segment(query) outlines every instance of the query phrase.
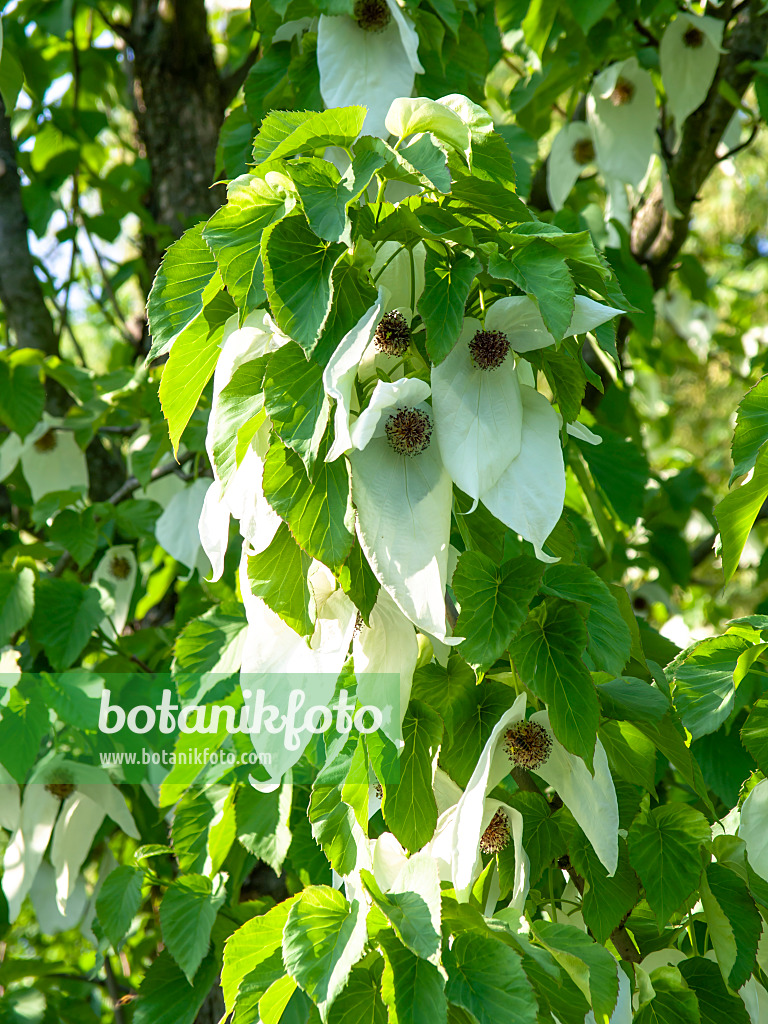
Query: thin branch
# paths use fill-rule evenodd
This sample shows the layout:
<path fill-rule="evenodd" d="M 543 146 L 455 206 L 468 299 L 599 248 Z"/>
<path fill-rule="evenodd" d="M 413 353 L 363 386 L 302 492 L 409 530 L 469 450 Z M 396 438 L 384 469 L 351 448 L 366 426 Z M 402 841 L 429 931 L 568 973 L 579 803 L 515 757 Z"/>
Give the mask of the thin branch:
<path fill-rule="evenodd" d="M 136 491 L 144 486 L 137 478 L 132 476 L 127 479 L 107 500 L 108 504 L 116 505 Z M 150 483 L 179 471 L 181 465 L 195 457 L 196 453 L 188 452 L 181 456 L 178 462 L 173 462 L 157 468 L 150 475 Z M 59 577 L 74 561 L 69 551 L 65 549 L 51 572 L 51 577 Z"/>

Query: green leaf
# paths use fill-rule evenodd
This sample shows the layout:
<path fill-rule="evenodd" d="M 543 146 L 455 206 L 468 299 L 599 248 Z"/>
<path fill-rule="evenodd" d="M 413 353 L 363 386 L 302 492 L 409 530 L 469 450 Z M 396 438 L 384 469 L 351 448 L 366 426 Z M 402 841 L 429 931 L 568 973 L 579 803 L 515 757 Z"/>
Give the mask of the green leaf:
<path fill-rule="evenodd" d="M 285 973 L 281 950 L 276 950 L 273 954 L 247 974 L 240 984 L 234 1009 L 232 1024 L 246 1024 L 250 1021 L 260 1020 L 258 1010 L 261 999 L 274 983 L 284 977 Z"/>
<path fill-rule="evenodd" d="M 447 1024 L 447 1007 L 444 989 L 445 983 L 437 967 L 433 964 L 416 956 L 388 931 L 382 929 L 377 937 L 385 962 L 381 985 L 382 998 L 389 1008 L 390 1018 L 400 1024 Z"/>
<path fill-rule="evenodd" d="M 265 233 L 262 242 L 262 255 L 265 285 L 271 309 L 277 323 L 283 332 L 300 344 L 308 355 L 313 352 L 329 312 L 332 296 L 332 270 L 346 249 L 343 243 L 322 242 L 310 229 L 303 215 L 287 217 Z"/>
<path fill-rule="evenodd" d="M 138 912 L 142 901 L 143 872 L 137 868 L 124 865 L 118 867 L 109 874 L 102 884 L 95 904 L 97 917 L 108 939 L 116 951 L 122 942 L 128 934 L 131 923 Z"/>
<path fill-rule="evenodd" d="M 22 783 L 31 767 L 37 760 L 42 738 L 49 730 L 49 717 L 47 707 L 32 693 L 28 698 L 24 682 L 10 691 L 7 705 L 3 709 L 0 719 L 0 762 L 17 782 Z"/>
<path fill-rule="evenodd" d="M 313 839 L 321 848 L 332 868 L 342 876 L 353 870 L 357 861 L 357 841 L 361 838 L 360 832 L 356 830 L 356 821 L 353 808 L 342 800 L 342 781 L 337 785 L 329 785 L 323 782 L 320 775 L 313 786 L 309 814 Z"/>
<path fill-rule="evenodd" d="M 534 609 L 510 647 L 510 655 L 525 682 L 547 705 L 553 730 L 559 741 L 571 752 L 583 758 L 591 770 L 599 713 L 597 694 L 592 680 L 580 657 L 588 641 L 584 621 L 574 605 L 555 599 L 548 599 Z"/>
<path fill-rule="evenodd" d="M 418 178 L 422 178 L 427 187 L 436 189 L 445 194 L 451 192 L 451 177 L 447 164 L 446 157 L 442 150 L 434 144 L 428 135 L 424 135 L 408 146 L 399 150 L 396 154 L 397 162 L 411 173 L 415 173 Z"/>
<path fill-rule="evenodd" d="M 629 526 L 634 526 L 636 519 L 642 514 L 645 497 L 645 489 L 649 476 L 649 467 L 644 453 L 633 443 L 608 428 L 596 427 L 593 431 L 603 439 L 598 446 L 576 440 L 576 445 L 586 461 L 595 482 L 606 497 L 621 520 Z"/>
<path fill-rule="evenodd" d="M 656 749 L 652 741 L 630 722 L 622 721 L 609 721 L 600 724 L 599 736 L 607 755 L 612 772 L 632 785 L 641 785 L 650 793 L 655 793 L 655 777 L 657 764 Z"/>
<path fill-rule="evenodd" d="M 661 691 L 643 680 L 632 677 L 621 677 L 599 685 L 597 691 L 603 716 L 614 719 L 636 721 L 660 721 L 670 709 L 669 701 Z"/>
<path fill-rule="evenodd" d="M 139 989 L 133 1016 L 133 1024 L 193 1024 L 199 1010 L 219 975 L 219 963 L 212 950 L 203 961 L 191 985 L 179 967 L 175 964 L 168 951 L 164 949 L 152 963 Z"/>
<path fill-rule="evenodd" d="M 365 909 L 356 901 L 350 906 L 339 891 L 326 886 L 311 886 L 306 888 L 289 912 L 283 935 L 283 956 L 287 971 L 316 1004 L 324 1020 L 335 999 L 343 989 L 351 969 L 363 954 L 366 942 Z"/>
<path fill-rule="evenodd" d="M 307 360 L 296 343 L 288 343 L 274 353 L 266 370 L 264 380 L 265 404 L 276 431 L 287 446 L 297 452 L 310 472 L 314 463 L 327 425 L 329 407 L 323 386 L 321 368 L 314 363 Z"/>
<path fill-rule="evenodd" d="M 236 825 L 237 839 L 248 852 L 269 865 L 278 876 L 281 872 L 283 864 L 291 843 L 291 832 L 288 826 L 292 801 L 292 786 L 285 785 L 270 793 L 260 793 L 249 786 L 244 786 L 238 794 L 236 805 Z"/>
<path fill-rule="evenodd" d="M 722 1024 L 725 1020 L 731 1024 L 750 1024 L 750 1017 L 742 1000 L 728 992 L 717 964 L 704 957 L 692 957 L 679 962 L 678 967 L 684 980 L 696 996 L 700 1015 L 701 1024 Z"/>
<path fill-rule="evenodd" d="M 50 539 L 55 543 L 60 545 L 69 552 L 79 567 L 85 566 L 92 558 L 96 550 L 99 535 L 92 509 L 87 509 L 79 513 L 72 509 L 64 509 L 56 517 L 50 529 Z"/>
<path fill-rule="evenodd" d="M 760 450 L 768 439 L 768 376 L 765 376 L 750 389 L 739 404 L 731 451 L 734 467 L 729 483 L 746 473 L 754 466 Z"/>
<path fill-rule="evenodd" d="M 468 127 L 458 114 L 446 105 L 424 97 L 398 99 L 393 104 L 387 116 L 387 129 L 400 140 L 412 135 L 428 132 L 460 153 L 469 154 L 471 145 L 471 135 Z"/>
<path fill-rule="evenodd" d="M 318 365 L 325 366 L 341 340 L 359 321 L 376 300 L 377 292 L 371 282 L 369 270 L 360 264 L 352 254 L 344 252 L 334 268 L 331 278 L 332 302 L 320 338 L 312 352 L 312 358 Z"/>
<path fill-rule="evenodd" d="M 427 853 L 413 857 L 408 863 L 411 872 L 404 890 L 382 893 L 373 874 L 361 868 L 361 879 L 374 902 L 391 923 L 400 941 L 416 955 L 424 959 L 436 959 L 440 946 L 440 886 L 435 863 Z"/>
<path fill-rule="evenodd" d="M 452 710 L 447 714 L 445 702 L 438 710 L 446 721 L 452 716 L 453 734 L 450 744 L 444 743 L 440 755 L 440 764 L 459 786 L 466 786 L 476 766 L 483 748 L 494 726 L 500 717 L 510 707 L 510 692 L 507 685 L 486 679 L 479 685 L 475 685 L 469 669 L 467 673 L 471 682 L 460 703 L 451 698 Z M 449 699 L 449 692 L 457 693 L 455 689 L 445 689 L 445 700 Z M 456 686 L 462 685 L 457 679 Z"/>
<path fill-rule="evenodd" d="M 289 157 L 301 152 L 305 152 L 332 146 L 349 147 L 361 132 L 367 109 L 361 106 L 341 107 L 317 113 L 312 111 L 272 111 L 263 121 L 253 145 L 253 159 L 255 163 Z"/>
<path fill-rule="evenodd" d="M 264 464 L 263 487 L 266 500 L 288 525 L 295 540 L 310 555 L 334 570 L 338 569 L 350 553 L 354 539 L 354 511 L 351 506 L 349 476 L 345 459 L 338 459 L 330 463 L 321 461 L 316 464 L 312 480 L 308 479 L 301 459 L 288 448 L 278 443 L 272 443 Z"/>
<path fill-rule="evenodd" d="M 0 569 L 0 647 L 6 645 L 13 635 L 29 622 L 33 615 L 35 600 L 35 575 L 32 569 L 24 567 L 17 571 Z"/>
<path fill-rule="evenodd" d="M 713 815 L 715 813 L 709 798 L 707 788 L 703 780 L 701 770 L 686 743 L 684 730 L 670 708 L 670 712 L 658 721 L 652 721 L 636 719 L 635 723 L 640 731 L 652 741 L 695 791 Z"/>
<path fill-rule="evenodd" d="M 633 1018 L 634 1024 L 702 1024 L 696 994 L 686 987 L 679 969 L 675 967 L 661 967 L 650 973 L 650 980 L 654 995 L 650 1001 L 642 1004 Z"/>
<path fill-rule="evenodd" d="M 490 257 L 489 272 L 492 276 L 510 280 L 533 299 L 538 307 L 545 325 L 556 340 L 562 339 L 568 330 L 574 311 L 574 286 L 572 277 L 565 259 L 555 246 L 542 239 L 536 239 L 529 244 L 515 251 L 510 259 Z"/>
<path fill-rule="evenodd" d="M 284 926 L 291 909 L 300 896 L 296 895 L 287 899 L 273 907 L 266 913 L 252 918 L 234 932 L 226 941 L 221 979 L 222 990 L 227 1011 L 231 1012 L 243 980 L 260 964 L 264 962 L 277 951 L 281 949 Z"/>
<path fill-rule="evenodd" d="M 220 354 L 220 343 L 223 336 L 225 323 L 236 311 L 236 307 L 226 293 L 219 291 L 210 299 L 187 329 L 176 338 L 168 360 L 163 369 L 159 392 L 160 401 L 175 454 L 177 454 L 179 442 L 206 384 L 212 375 Z"/>
<path fill-rule="evenodd" d="M 614 929 L 625 919 L 638 900 L 639 886 L 635 873 L 630 865 L 626 843 L 619 840 L 619 863 L 615 874 L 609 877 L 582 830 L 578 828 L 569 844 L 569 854 L 574 867 L 586 882 L 581 909 L 585 922 L 598 943 L 603 944 L 609 939 Z"/>
<path fill-rule="evenodd" d="M 365 624 L 369 625 L 370 615 L 375 605 L 380 587 L 379 582 L 374 575 L 358 541 L 355 539 L 351 550 L 344 564 L 338 574 L 340 584 L 345 593 L 349 596 L 360 612 Z"/>
<path fill-rule="evenodd" d="M 749 716 L 741 731 L 741 738 L 745 747 L 753 757 L 764 774 L 768 776 L 768 699 L 764 698 L 756 702 L 750 711 Z"/>
<path fill-rule="evenodd" d="M 206 292 L 217 269 L 215 258 L 202 236 L 203 226 L 202 222 L 185 232 L 182 237 L 168 248 L 155 278 L 147 303 L 147 313 L 152 341 L 152 345 L 146 361 L 148 363 L 169 351 L 175 342 L 199 318 L 205 304 Z"/>
<path fill-rule="evenodd" d="M 290 174 L 298 192 L 305 215 L 311 229 L 317 236 L 330 242 L 339 242 L 348 231 L 350 226 L 347 214 L 347 206 L 354 196 L 342 179 L 341 175 L 334 165 L 325 160 L 315 159 L 293 161 L 290 166 Z"/>
<path fill-rule="evenodd" d="M 427 705 L 412 699 L 403 720 L 402 731 L 404 745 L 400 755 L 400 781 L 388 784 L 384 778 L 384 797 L 382 809 L 387 826 L 408 851 L 420 850 L 433 835 L 437 819 L 437 810 L 432 789 L 432 764 L 443 735 L 443 724 L 439 716 Z"/>
<path fill-rule="evenodd" d="M 753 646 L 748 639 L 733 635 L 726 635 L 706 639 L 698 644 L 690 654 L 674 667 L 674 703 L 684 725 L 695 739 L 717 730 L 730 714 L 733 708 L 736 686 L 734 676 L 739 656 Z"/>
<path fill-rule="evenodd" d="M 426 252 L 424 290 L 416 305 L 424 321 L 427 333 L 427 350 L 434 364 L 438 364 L 449 354 L 457 340 L 463 325 L 465 306 L 473 280 L 480 269 L 480 263 L 473 254 L 453 250 L 447 247 L 428 245 Z"/>
<path fill-rule="evenodd" d="M 523 846 L 530 861 L 530 884 L 534 886 L 555 857 L 565 852 L 565 843 L 548 802 L 540 793 L 519 791 L 509 799 L 509 804 L 523 815 Z M 508 889 L 512 888 L 514 880 L 514 859 L 512 850 L 509 846 L 499 857 L 500 882 L 504 876 L 504 869 L 509 869 Z"/>
<path fill-rule="evenodd" d="M 610 952 L 579 929 L 571 926 L 536 920 L 532 926 L 535 937 L 553 956 L 591 1003 L 596 1020 L 609 1018 L 615 1006 L 618 994 L 617 962 Z"/>
<path fill-rule="evenodd" d="M 58 671 L 68 668 L 79 656 L 93 631 L 103 619 L 99 591 L 92 587 L 88 587 L 74 581 L 55 578 L 38 579 L 35 590 L 35 608 L 31 628 L 36 640 L 43 648 L 53 668 Z"/>
<path fill-rule="evenodd" d="M 550 565 L 544 574 L 543 591 L 565 600 L 580 603 L 588 609 L 587 622 L 588 641 L 587 651 L 597 669 L 619 675 L 631 655 L 631 635 L 617 602 L 606 584 L 586 565 Z"/>
<path fill-rule="evenodd" d="M 237 456 L 240 445 L 239 431 L 262 411 L 264 404 L 263 387 L 264 375 L 272 353 L 268 353 L 238 366 L 230 380 L 219 393 L 213 435 L 213 457 L 215 468 L 222 482 L 227 485 L 237 468 Z"/>
<path fill-rule="evenodd" d="M 293 206 L 293 201 L 281 196 L 262 179 L 254 178 L 245 185 L 230 189 L 227 204 L 215 213 L 203 229 L 203 238 L 214 254 L 224 283 L 230 295 L 240 310 L 241 322 L 247 311 L 257 308 L 264 300 L 265 296 L 260 248 L 262 235 L 265 229 L 285 216 Z"/>
<path fill-rule="evenodd" d="M 230 603 L 215 606 L 197 618 L 190 620 L 184 627 L 175 642 L 172 675 L 180 696 L 186 700 L 199 701 L 220 680 L 238 671 L 247 624 L 241 604 Z"/>
<path fill-rule="evenodd" d="M 379 992 L 378 984 L 368 971 L 361 968 L 354 968 L 351 973 L 344 989 L 334 1002 L 328 1019 L 330 1024 L 387 1024 L 387 1013 Z"/>
<path fill-rule="evenodd" d="M 448 975 L 446 994 L 449 1000 L 473 1014 L 480 1024 L 497 1024 L 501 1021 L 513 1021 L 517 1024 L 536 1024 L 538 1018 L 536 1001 L 532 987 L 523 969 L 520 956 L 507 945 L 482 935 L 465 933 L 457 936 L 451 948 L 444 953 L 443 962 Z"/>
<path fill-rule="evenodd" d="M 208 829 L 215 816 L 214 808 L 203 791 L 189 790 L 175 808 L 172 827 L 172 840 L 174 853 L 179 863 L 180 870 L 184 873 L 198 873 L 204 869 L 207 852 Z"/>
<path fill-rule="evenodd" d="M 720 531 L 722 546 L 722 560 L 724 583 L 728 583 L 738 566 L 741 555 L 750 532 L 760 510 L 768 494 L 768 448 L 763 448 L 757 456 L 753 474 L 749 480 L 727 494 L 715 507 L 714 512 Z"/>
<path fill-rule="evenodd" d="M 762 918 L 745 882 L 733 872 L 717 863 L 711 863 L 706 866 L 701 889 L 701 899 L 710 936 L 723 977 L 730 989 L 737 991 L 744 985 L 755 967 L 757 949 L 762 929 Z"/>
<path fill-rule="evenodd" d="M 484 672 L 501 656 L 527 617 L 529 604 L 538 589 L 543 566 L 538 560 L 524 556 L 506 561 L 498 568 L 488 556 L 474 551 L 465 551 L 460 557 L 452 581 L 452 586 L 461 609 L 454 631 L 455 635 L 466 637 L 459 650 L 467 662 L 479 671 Z"/>
<path fill-rule="evenodd" d="M 186 874 L 173 882 L 166 891 L 160 904 L 159 915 L 163 940 L 168 951 L 182 969 L 191 985 L 196 973 L 208 949 L 211 931 L 218 911 L 227 896 L 223 877 L 217 876 L 215 886 L 210 878 L 197 874 Z"/>
<path fill-rule="evenodd" d="M 45 391 L 39 366 L 22 362 L 17 359 L 25 350 L 17 351 L 10 354 L 6 351 L 4 360 L 0 361 L 0 419 L 10 430 L 16 432 L 23 440 L 41 419 L 45 405 Z"/>
<path fill-rule="evenodd" d="M 286 524 L 282 523 L 268 548 L 259 554 L 248 556 L 247 565 L 248 580 L 253 594 L 263 599 L 271 609 L 300 635 L 310 635 L 314 628 L 309 612 L 310 595 L 307 580 L 311 560 L 295 542 Z"/>
<path fill-rule="evenodd" d="M 673 803 L 656 807 L 639 815 L 630 828 L 628 838 L 630 861 L 645 889 L 648 902 L 655 915 L 660 927 L 664 926 L 671 916 L 698 885 L 701 870 L 700 845 L 710 838 L 710 830 L 706 818 L 698 811 L 686 804 Z"/>

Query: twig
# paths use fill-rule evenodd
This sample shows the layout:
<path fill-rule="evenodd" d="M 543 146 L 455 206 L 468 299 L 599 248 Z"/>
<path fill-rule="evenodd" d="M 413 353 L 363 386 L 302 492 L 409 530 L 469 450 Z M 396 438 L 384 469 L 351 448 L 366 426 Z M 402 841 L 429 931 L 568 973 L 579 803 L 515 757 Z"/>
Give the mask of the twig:
<path fill-rule="evenodd" d="M 193 458 L 196 453 L 188 452 L 181 456 L 178 462 L 169 463 L 152 471 L 149 482 L 153 482 L 178 471 L 181 465 Z M 107 503 L 115 505 L 144 485 L 134 476 L 128 478 L 114 494 L 107 499 Z M 60 577 L 65 570 L 74 561 L 69 551 L 65 549 L 51 572 L 50 577 Z"/>
<path fill-rule="evenodd" d="M 105 956 L 104 963 L 107 989 L 109 993 L 113 1006 L 114 1020 L 116 1024 L 125 1024 L 125 1020 L 121 1003 L 121 998 L 119 989 L 111 964 L 109 956 Z"/>

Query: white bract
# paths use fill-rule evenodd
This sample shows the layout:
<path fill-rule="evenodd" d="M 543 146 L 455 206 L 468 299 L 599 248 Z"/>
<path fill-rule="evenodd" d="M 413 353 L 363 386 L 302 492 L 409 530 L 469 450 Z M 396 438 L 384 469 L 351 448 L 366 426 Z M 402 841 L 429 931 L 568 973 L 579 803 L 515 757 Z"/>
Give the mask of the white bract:
<path fill-rule="evenodd" d="M 746 843 L 746 854 L 751 866 L 763 879 L 768 880 L 768 779 L 763 779 L 751 790 L 742 805 L 738 836 Z"/>
<path fill-rule="evenodd" d="M 201 575 L 207 574 L 208 562 L 203 553 L 198 530 L 198 523 L 209 486 L 208 479 L 198 478 L 188 484 L 174 495 L 155 524 L 155 537 L 158 544 L 172 557 L 189 569 L 189 576 L 197 567 Z"/>
<path fill-rule="evenodd" d="M 527 720 L 546 732 L 545 746 L 549 751 L 543 763 L 529 769 L 555 789 L 587 837 L 609 875 L 614 875 L 618 862 L 618 804 L 605 752 L 598 738 L 594 755 L 594 777 L 583 760 L 567 751 L 554 736 L 547 711 L 539 711 Z M 466 885 L 471 876 L 484 818 L 486 796 L 511 770 L 512 762 L 505 746 L 509 747 L 508 730 L 525 719 L 526 696 L 521 694 L 509 710 L 503 714 L 490 735 L 459 805 L 455 829 L 456 840 L 454 860 L 454 871 L 460 883 Z"/>
<path fill-rule="evenodd" d="M 432 410 L 424 403 L 430 392 L 429 385 L 418 379 L 402 379 L 392 383 L 378 382 L 368 405 L 352 426 L 351 437 L 354 448 L 350 455 L 353 500 L 358 512 L 357 532 L 364 552 L 374 573 L 402 611 L 419 629 L 445 640 L 445 588 L 447 579 L 452 493 L 451 481 L 432 438 Z"/>
<path fill-rule="evenodd" d="M 594 164 L 596 155 L 593 133 L 589 125 L 583 121 L 573 121 L 563 127 L 553 141 L 547 162 L 547 190 L 553 209 L 558 210 L 563 206 L 575 183 L 588 166 Z"/>
<path fill-rule="evenodd" d="M 92 578 L 92 585 L 97 587 L 101 595 L 101 605 L 105 612 L 105 618 L 99 626 L 111 638 L 121 635 L 126 623 L 137 574 L 137 563 L 133 548 L 129 545 L 118 545 L 108 549 L 97 565 Z"/>
<path fill-rule="evenodd" d="M 363 132 L 386 139 L 388 132 L 384 122 L 392 101 L 412 92 L 416 74 L 423 74 L 424 70 L 418 58 L 418 36 L 414 26 L 395 0 L 357 0 L 354 17 L 321 15 L 318 22 L 317 53 L 321 97 L 328 108 L 360 104 L 368 108 Z"/>
<path fill-rule="evenodd" d="M 660 43 L 659 54 L 662 79 L 666 94 L 666 103 L 673 117 L 678 135 L 686 118 L 703 103 L 711 86 L 720 58 L 722 40 L 725 22 L 716 18 L 680 12 L 665 30 Z"/>
<path fill-rule="evenodd" d="M 596 77 L 587 100 L 587 115 L 593 134 L 597 163 L 605 176 L 637 187 L 645 176 L 656 146 L 657 109 L 655 89 L 650 74 L 639 66 L 636 57 L 612 65 Z"/>
<path fill-rule="evenodd" d="M 419 656 L 419 645 L 414 627 L 384 588 L 380 588 L 367 626 L 363 623 L 353 639 L 353 661 L 358 684 L 357 695 L 360 705 L 372 705 L 380 708 L 383 714 L 382 731 L 398 747 L 402 745 L 402 721 L 408 706 L 413 676 Z"/>
<path fill-rule="evenodd" d="M 533 545 L 536 555 L 540 560 L 550 562 L 558 560 L 543 552 L 543 545 L 561 516 L 565 497 L 565 471 L 560 440 L 558 415 L 545 397 L 532 388 L 520 384 L 523 417 L 521 445 L 518 455 L 512 460 L 492 487 L 480 495 L 480 500 L 494 516 Z"/>
<path fill-rule="evenodd" d="M 15 920 L 29 891 L 51 841 L 50 860 L 55 873 L 57 904 L 61 913 L 65 913 L 69 898 L 74 893 L 80 871 L 97 831 L 107 815 L 127 834 L 138 841 L 140 836 L 123 796 L 102 769 L 68 760 L 60 755 L 53 755 L 38 764 L 24 790 L 18 825 L 6 849 L 3 860 L 2 888 L 8 902 L 10 922 Z"/>
<path fill-rule="evenodd" d="M 221 344 L 222 351 L 214 371 L 212 404 L 206 439 L 206 448 L 215 476 L 206 493 L 198 523 L 200 542 L 212 566 L 212 580 L 217 580 L 222 576 L 228 542 L 230 514 L 239 521 L 241 534 L 252 551 L 260 551 L 269 545 L 281 521 L 267 503 L 262 490 L 263 460 L 267 450 L 271 423 L 264 412 L 263 419 L 237 468 L 225 485 L 217 471 L 216 446 L 228 430 L 220 398 L 222 392 L 240 366 L 280 347 L 289 340 L 275 325 L 267 313 L 259 310 L 249 314 L 241 327 L 236 314 L 227 321 Z"/>
<path fill-rule="evenodd" d="M 512 296 L 498 300 L 490 306 L 485 318 L 485 330 L 490 331 L 500 331 L 506 334 L 513 352 L 524 353 L 556 344 L 557 340 L 547 329 L 536 303 L 529 296 Z M 562 338 L 570 337 L 591 331 L 624 311 L 597 302 L 587 296 L 577 295 L 574 300 L 574 311 L 568 328 Z"/>
<path fill-rule="evenodd" d="M 287 716 L 292 691 L 301 691 L 304 698 L 300 707 L 294 707 L 294 715 L 299 726 L 303 723 L 305 714 L 312 706 L 327 706 L 333 695 L 337 679 L 347 658 L 356 620 L 356 607 L 336 585 L 330 570 L 315 560 L 310 568 L 308 583 L 313 599 L 313 632 L 308 642 L 272 611 L 264 601 L 251 593 L 247 573 L 247 556 L 244 551 L 240 566 L 240 584 L 248 625 L 243 649 L 240 681 L 245 705 L 250 709 L 249 721 L 252 729 L 260 716 L 257 708 L 272 704 Z M 312 735 L 305 730 L 298 736 L 295 748 L 287 746 L 287 733 L 281 730 L 279 717 L 271 728 L 264 724 L 260 731 L 250 733 L 255 751 L 270 757 L 265 764 L 270 780 L 266 787 L 275 788 L 286 771 L 298 761 Z"/>
<path fill-rule="evenodd" d="M 31 493 L 33 502 L 37 502 L 45 495 L 56 491 L 77 490 L 85 494 L 89 488 L 89 477 L 85 453 L 78 445 L 72 430 L 59 429 L 64 420 L 53 418 L 44 413 L 42 419 L 23 440 L 15 433 L 10 433 L 0 448 L 0 482 L 10 475 L 19 463 Z"/>

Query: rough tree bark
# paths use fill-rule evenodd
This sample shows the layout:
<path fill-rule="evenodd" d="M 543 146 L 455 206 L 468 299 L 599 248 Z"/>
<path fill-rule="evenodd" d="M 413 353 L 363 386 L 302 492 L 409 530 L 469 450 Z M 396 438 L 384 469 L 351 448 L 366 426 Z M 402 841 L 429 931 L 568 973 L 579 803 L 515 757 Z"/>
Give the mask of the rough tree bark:
<path fill-rule="evenodd" d="M 0 298 L 5 314 L 10 335 L 17 346 L 39 349 L 48 354 L 56 354 L 59 348 L 52 318 L 44 300 L 42 286 L 34 272 L 34 266 L 28 243 L 28 221 L 23 207 L 16 153 L 9 120 L 2 97 L 0 97 Z"/>

